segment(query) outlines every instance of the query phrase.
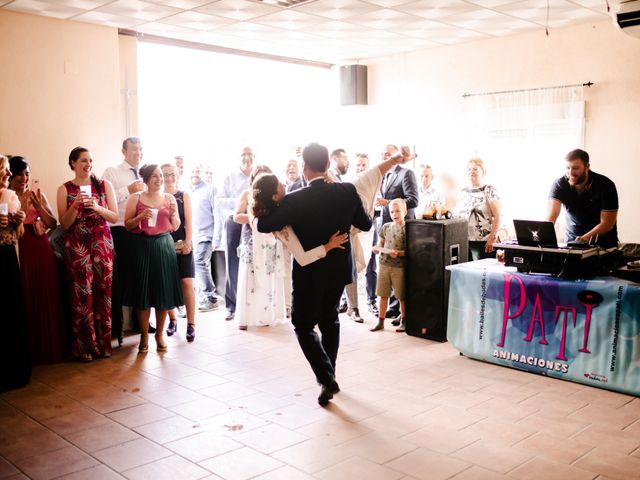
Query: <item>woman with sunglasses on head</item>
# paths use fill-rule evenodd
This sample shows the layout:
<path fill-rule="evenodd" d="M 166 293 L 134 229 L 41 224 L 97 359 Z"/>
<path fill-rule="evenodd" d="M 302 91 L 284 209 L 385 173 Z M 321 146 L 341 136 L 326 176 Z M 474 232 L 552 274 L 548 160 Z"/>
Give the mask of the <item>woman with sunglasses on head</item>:
<path fill-rule="evenodd" d="M 167 352 L 167 346 L 163 337 L 164 325 L 168 311 L 184 304 L 176 256 L 176 247 L 170 233 L 178 229 L 180 225 L 177 203 L 173 195 L 163 191 L 164 178 L 161 170 L 156 164 L 149 164 L 140 168 L 140 174 L 146 186 L 146 191 L 132 195 L 128 198 L 125 209 L 125 228 L 135 234 L 132 239 L 129 271 L 124 295 L 123 304 L 134 307 L 138 313 L 138 318 L 141 335 L 138 349 L 141 354 L 149 351 L 148 341 L 150 309 L 154 307 L 156 322 L 155 340 L 158 352 Z"/>
<path fill-rule="evenodd" d="M 24 225 L 24 234 L 19 240 L 19 254 L 25 301 L 25 308 L 32 363 L 36 365 L 59 362 L 64 359 L 65 349 L 65 326 L 57 262 L 47 236 L 47 230 L 56 228 L 57 222 L 47 198 L 40 188 L 38 181 L 34 180 L 32 190 L 30 165 L 24 157 L 14 155 L 10 160 L 10 188 L 15 191 L 21 203 L 21 208 L 26 214 Z"/>

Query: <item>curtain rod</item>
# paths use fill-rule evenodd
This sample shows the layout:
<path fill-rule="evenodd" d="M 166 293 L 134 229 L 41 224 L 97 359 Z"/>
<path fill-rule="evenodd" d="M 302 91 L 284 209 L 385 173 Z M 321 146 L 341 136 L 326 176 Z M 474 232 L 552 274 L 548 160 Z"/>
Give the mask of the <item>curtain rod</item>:
<path fill-rule="evenodd" d="M 131 36 L 136 38 L 140 41 L 170 46 L 195 49 L 217 53 L 227 54 L 251 57 L 261 59 L 321 68 L 330 69 L 335 65 L 329 63 L 317 61 L 301 59 L 270 54 L 254 52 L 232 48 L 212 45 L 184 40 L 170 38 L 162 36 L 142 33 L 127 29 L 119 28 L 118 33 L 124 36 Z"/>
<path fill-rule="evenodd" d="M 565 85 L 550 87 L 546 87 L 526 89 L 522 89 L 502 91 L 491 92 L 475 93 L 466 93 L 461 96 L 464 98 L 475 96 L 481 96 L 502 94 L 511 93 L 530 92 L 534 91 L 547 90 L 559 88 L 567 88 L 583 86 L 589 87 L 595 84 L 589 81 L 588 82 L 580 84 Z"/>

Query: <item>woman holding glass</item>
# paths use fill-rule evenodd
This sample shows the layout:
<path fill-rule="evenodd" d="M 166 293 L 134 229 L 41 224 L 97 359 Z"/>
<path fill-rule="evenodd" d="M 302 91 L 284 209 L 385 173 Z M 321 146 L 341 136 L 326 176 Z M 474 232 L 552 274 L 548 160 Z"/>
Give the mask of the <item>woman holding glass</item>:
<path fill-rule="evenodd" d="M 175 244 L 170 234 L 179 228 L 180 222 L 176 200 L 172 194 L 163 192 L 163 175 L 161 169 L 153 163 L 142 167 L 139 172 L 146 186 L 146 191 L 132 195 L 128 198 L 125 209 L 125 228 L 135 234 L 131 246 L 129 274 L 127 279 L 123 303 L 137 310 L 141 335 L 139 349 L 140 354 L 148 352 L 148 341 L 150 308 L 155 308 L 156 326 L 155 339 L 158 353 L 168 351 L 163 336 L 164 324 L 168 311 L 184 303 L 178 268 Z"/>
<path fill-rule="evenodd" d="M 26 213 L 23 236 L 19 240 L 19 255 L 25 302 L 25 309 L 32 364 L 43 364 L 59 362 L 64 359 L 65 345 L 65 327 L 57 263 L 46 232 L 56 227 L 57 222 L 49 203 L 37 180 L 33 180 L 33 189 L 30 184 L 31 171 L 27 160 L 20 156 L 13 156 L 10 160 L 10 188 L 15 191 L 20 201 L 22 210 Z"/>
<path fill-rule="evenodd" d="M 109 223 L 116 223 L 118 216 L 116 198 L 112 184 L 105 180 L 99 180 L 92 172 L 93 159 L 89 150 L 83 147 L 76 147 L 69 154 L 68 163 L 75 177 L 58 188 L 57 195 L 57 205 L 61 225 L 67 230 L 65 234 L 65 249 L 68 274 L 71 282 L 72 336 L 72 355 L 81 361 L 88 362 L 95 358 L 111 356 L 111 322 L 112 318 L 111 303 L 114 250 Z"/>

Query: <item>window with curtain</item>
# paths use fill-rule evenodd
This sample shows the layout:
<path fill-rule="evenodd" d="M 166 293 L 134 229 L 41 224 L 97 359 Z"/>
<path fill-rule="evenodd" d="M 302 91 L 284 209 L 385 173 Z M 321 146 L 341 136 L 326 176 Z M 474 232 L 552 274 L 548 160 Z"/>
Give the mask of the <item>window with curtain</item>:
<path fill-rule="evenodd" d="M 553 181 L 564 174 L 564 157 L 570 150 L 583 147 L 584 140 L 585 108 L 583 86 L 570 86 L 478 95 L 473 97 L 475 103 L 474 142 L 476 155 L 483 159 L 488 171 L 488 181 L 498 189 L 502 202 L 503 211 L 502 226 L 513 235 L 512 219 L 516 218 L 525 219 L 543 219 L 546 213 L 549 190 Z M 556 229 L 560 240 L 564 235 L 564 226 L 558 222 Z M 565 221 L 562 214 L 559 222 Z"/>

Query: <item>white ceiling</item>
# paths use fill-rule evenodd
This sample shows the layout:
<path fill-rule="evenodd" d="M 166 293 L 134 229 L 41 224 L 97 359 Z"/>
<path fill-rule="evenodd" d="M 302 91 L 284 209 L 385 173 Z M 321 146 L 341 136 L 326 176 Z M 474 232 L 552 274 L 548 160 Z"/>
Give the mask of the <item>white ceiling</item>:
<path fill-rule="evenodd" d="M 70 20 L 86 22 L 132 30 L 140 33 L 236 49 L 335 64 L 351 63 L 358 60 L 493 37 L 501 37 L 538 29 L 543 35 L 547 23 L 552 36 L 554 28 L 582 23 L 602 21 L 608 19 L 607 0 L 315 0 L 293 7 L 285 8 L 256 0 L 0 0 L 0 8 L 10 10 Z M 620 0 L 609 0 L 613 12 Z"/>

